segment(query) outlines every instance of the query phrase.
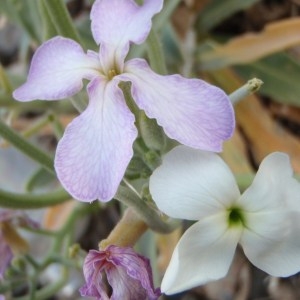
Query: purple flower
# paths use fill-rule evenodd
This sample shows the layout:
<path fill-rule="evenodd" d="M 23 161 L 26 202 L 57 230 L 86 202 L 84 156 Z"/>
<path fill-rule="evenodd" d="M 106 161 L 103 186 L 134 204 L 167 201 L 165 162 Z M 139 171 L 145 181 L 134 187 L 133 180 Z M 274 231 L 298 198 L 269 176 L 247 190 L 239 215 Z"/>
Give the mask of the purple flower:
<path fill-rule="evenodd" d="M 117 300 L 121 299 L 126 300 L 153 300 L 158 299 L 161 293 L 159 288 L 154 289 L 150 264 L 148 259 L 138 254 L 130 247 L 119 247 L 111 245 L 102 251 L 90 250 L 85 260 L 83 270 L 86 282 L 86 283 L 80 290 L 81 296 L 89 296 L 94 297 L 99 300 L 109 299 L 113 300 Z M 106 279 L 112 290 L 110 296 L 107 288 Z"/>
<path fill-rule="evenodd" d="M 155 118 L 169 137 L 191 147 L 212 151 L 221 151 L 223 141 L 231 137 L 235 123 L 233 111 L 229 99 L 223 91 L 199 79 L 186 79 L 179 75 L 162 76 L 154 73 L 144 59 L 132 59 L 125 62 L 131 43 L 140 44 L 144 42 L 151 28 L 151 18 L 162 9 L 163 0 L 145 0 L 141 7 L 132 0 L 95 0 L 91 13 L 91 28 L 95 40 L 100 46 L 99 54 L 89 50 L 86 55 L 80 45 L 71 39 L 56 37 L 42 44 L 37 50 L 32 60 L 27 82 L 13 92 L 13 96 L 20 101 L 30 101 L 36 99 L 56 100 L 69 97 L 80 91 L 83 86 L 82 79 L 88 79 L 87 91 L 89 96 L 89 104 L 85 111 L 68 125 L 64 135 L 58 145 L 55 158 L 55 168 L 59 179 L 64 187 L 74 198 L 87 202 L 95 200 L 108 201 L 112 199 L 125 172 L 127 166 L 133 154 L 132 145 L 137 136 L 134 116 L 126 105 L 122 91 L 117 85 L 122 81 L 131 81 L 131 93 L 138 107 L 143 110 L 149 118 Z"/>

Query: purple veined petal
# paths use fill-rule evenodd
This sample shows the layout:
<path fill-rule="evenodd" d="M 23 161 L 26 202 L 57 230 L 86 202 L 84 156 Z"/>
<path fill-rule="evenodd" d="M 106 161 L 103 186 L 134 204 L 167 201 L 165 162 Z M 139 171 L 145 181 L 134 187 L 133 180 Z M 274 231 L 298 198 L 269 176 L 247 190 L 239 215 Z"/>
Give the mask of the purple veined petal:
<path fill-rule="evenodd" d="M 170 294 L 175 294 L 206 283 L 210 281 L 219 279 L 226 276 L 234 256 L 235 250 L 239 240 L 242 231 L 242 227 L 228 229 L 227 224 L 227 214 L 225 212 L 201 220 L 190 227 L 181 238 L 174 251 L 170 262 L 162 281 L 161 289 L 163 293 Z"/>
<path fill-rule="evenodd" d="M 152 71 L 144 59 L 132 59 L 125 64 L 124 72 L 129 72 L 124 74 L 120 75 L 121 80 L 128 80 L 132 82 L 132 95 L 140 109 L 144 110 L 148 117 L 157 119 L 158 124 L 162 126 L 165 132 L 170 138 L 175 139 L 181 143 L 188 146 L 199 149 L 217 152 L 221 152 L 223 141 L 228 139 L 232 136 L 235 124 L 233 108 L 228 97 L 222 90 L 203 81 L 198 79 L 186 79 L 179 75 L 160 76 Z"/>
<path fill-rule="evenodd" d="M 90 101 L 89 105 L 85 111 L 68 125 L 66 129 L 63 137 L 58 144 L 55 159 L 55 168 L 59 179 L 64 187 L 75 199 L 88 202 L 98 199 L 102 201 L 108 201 L 112 199 L 124 174 L 126 168 L 133 154 L 132 144 L 137 135 L 137 131 L 134 125 L 134 116 L 126 106 L 121 90 L 117 87 L 118 81 L 105 82 L 99 78 L 95 78 L 88 86 L 88 90 Z"/>
<path fill-rule="evenodd" d="M 92 23 L 91 25 L 92 31 L 95 41 L 99 44 L 104 44 L 109 47 L 111 52 L 118 51 L 115 54 L 122 62 L 127 54 L 129 47 L 129 43 L 132 42 L 136 44 L 140 44 L 145 40 L 151 29 L 151 18 L 162 9 L 163 0 L 146 0 L 142 6 L 137 5 L 134 0 L 97 0 L 93 5 L 91 13 L 91 19 Z"/>
<path fill-rule="evenodd" d="M 158 299 L 160 295 L 160 289 L 154 289 L 152 276 L 152 272 L 149 259 L 142 256 L 137 253 L 130 247 L 119 247 L 112 245 L 105 250 L 110 252 L 108 260 L 115 265 L 115 268 L 109 268 L 107 271 L 107 278 L 113 290 L 113 293 L 111 299 L 116 300 L 120 299 L 137 300 L 143 299 L 154 300 Z"/>
<path fill-rule="evenodd" d="M 166 214 L 174 218 L 197 220 L 209 215 L 215 214 L 231 206 L 241 196 L 237 186 L 234 176 L 226 164 L 217 154 L 183 146 L 177 146 L 164 156 L 162 165 L 155 170 L 151 176 L 149 186 L 150 192 L 158 208 Z"/>
<path fill-rule="evenodd" d="M 299 237 L 300 227 L 300 212 L 289 212 L 282 210 L 276 212 L 272 211 L 268 213 L 251 213 L 245 216 L 248 220 L 248 225 L 244 231 L 240 242 L 247 257 L 255 266 L 273 276 L 280 277 L 285 277 L 293 275 L 300 271 L 300 241 Z"/>
<path fill-rule="evenodd" d="M 95 297 L 98 299 L 101 295 L 102 299 L 109 299 L 105 291 L 105 286 L 102 280 L 102 273 L 107 265 L 105 253 L 98 251 L 94 250 L 90 250 L 88 254 L 85 259 L 83 267 L 83 271 L 86 283 L 86 284 L 79 289 L 81 296 L 88 296 Z"/>
<path fill-rule="evenodd" d="M 95 56 L 89 55 L 84 53 L 80 45 L 71 39 L 60 37 L 54 37 L 41 45 L 37 50 L 33 56 L 27 80 L 24 84 L 15 90 L 13 94 L 14 98 L 20 101 L 29 101 L 37 99 L 48 100 L 55 100 L 69 97 L 80 91 L 83 85 L 82 79 L 91 79 L 96 76 L 99 76 L 99 71 L 100 67 L 99 60 Z"/>

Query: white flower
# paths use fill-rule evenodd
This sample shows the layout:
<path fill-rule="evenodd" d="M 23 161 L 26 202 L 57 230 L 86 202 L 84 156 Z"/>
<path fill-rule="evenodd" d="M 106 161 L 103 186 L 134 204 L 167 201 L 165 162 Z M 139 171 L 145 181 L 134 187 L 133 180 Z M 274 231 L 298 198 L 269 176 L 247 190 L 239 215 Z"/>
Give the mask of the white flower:
<path fill-rule="evenodd" d="M 172 150 L 164 157 L 162 165 L 153 174 L 150 180 L 150 191 L 159 209 L 171 217 L 199 221 L 192 225 L 183 235 L 175 249 L 162 282 L 161 291 L 167 294 L 172 294 L 224 277 L 228 271 L 238 243 L 242 246 L 245 254 L 252 263 L 257 267 L 271 275 L 284 277 L 292 275 L 300 271 L 300 185 L 293 177 L 293 172 L 287 155 L 279 152 L 271 154 L 264 159 L 251 186 L 241 196 L 233 175 L 221 158 L 216 154 L 189 148 L 185 146 L 179 146 Z"/>

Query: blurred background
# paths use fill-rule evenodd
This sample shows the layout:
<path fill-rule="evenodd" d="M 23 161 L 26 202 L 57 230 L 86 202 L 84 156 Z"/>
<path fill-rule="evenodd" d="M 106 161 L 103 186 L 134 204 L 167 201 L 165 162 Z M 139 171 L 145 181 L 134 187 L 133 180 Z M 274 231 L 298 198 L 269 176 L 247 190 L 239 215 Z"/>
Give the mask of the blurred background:
<path fill-rule="evenodd" d="M 229 94 L 254 77 L 261 79 L 264 83 L 260 90 L 235 104 L 237 127 L 233 138 L 225 143 L 222 155 L 236 176 L 242 190 L 248 186 L 261 160 L 272 151 L 282 151 L 289 154 L 295 172 L 300 175 L 300 0 L 165 0 L 165 7 L 162 13 L 154 18 L 154 28 L 158 33 L 164 53 L 169 74 L 179 73 L 187 77 L 199 77 L 222 88 Z M 58 33 L 46 26 L 41 14 L 43 9 L 42 0 L 0 0 L 0 118 L 26 138 L 53 154 L 58 140 L 62 135 L 64 128 L 78 113 L 73 104 L 77 101 L 85 105 L 87 97 L 84 91 L 69 101 L 35 101 L 21 104 L 12 98 L 12 91 L 25 81 L 33 53 L 42 42 Z M 223 279 L 172 297 L 162 296 L 162 299 L 183 300 L 268 300 L 300 300 L 300 282 L 297 275 L 285 279 L 273 278 L 252 266 L 243 255 L 242 251 L 237 251 L 234 262 L 227 277 Z M 38 165 L 26 157 L 4 140 L 0 140 L 0 188 L 14 192 L 37 192 L 48 191 L 59 186 L 54 176 L 39 169 Z M 74 229 L 75 239 L 85 251 L 97 247 L 98 241 L 106 237 L 119 219 L 122 207 L 114 202 L 81 217 Z M 91 35 L 89 15 L 93 0 L 64 0 L 66 6 L 79 33 L 85 49 L 99 50 Z M 59 228 L 73 208 L 72 201 L 61 206 L 30 212 L 48 230 Z M 157 243 L 158 259 L 158 278 L 163 274 L 173 249 L 182 232 L 176 231 L 168 236 L 155 236 L 153 242 Z M 72 273 L 70 283 L 51 299 L 80 299 L 76 290 L 83 284 L 82 275 L 77 271 Z M 133 46 L 128 57 L 148 56 L 143 46 Z M 57 277 L 57 270 L 53 268 L 45 274 L 44 283 Z M 32 247 L 38 252 L 43 252 L 47 242 L 38 250 L 39 242 L 34 240 Z M 142 165 L 139 173 L 141 177 L 150 172 Z"/>

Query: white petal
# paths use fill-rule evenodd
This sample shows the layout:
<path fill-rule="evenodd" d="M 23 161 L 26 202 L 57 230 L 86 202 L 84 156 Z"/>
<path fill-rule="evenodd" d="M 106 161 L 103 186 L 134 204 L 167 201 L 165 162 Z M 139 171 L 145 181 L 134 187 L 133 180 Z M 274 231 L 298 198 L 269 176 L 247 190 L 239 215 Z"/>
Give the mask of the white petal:
<path fill-rule="evenodd" d="M 217 154 L 194 149 L 184 146 L 178 146 L 170 151 L 163 159 L 163 163 L 159 168 L 155 170 L 150 179 L 150 192 L 159 209 L 171 217 L 185 219 L 198 220 L 205 216 L 212 214 L 229 207 L 240 196 L 239 191 L 234 178 L 228 167 L 224 162 Z"/>
<path fill-rule="evenodd" d="M 220 279 L 226 275 L 228 271 L 233 258 L 238 241 L 241 234 L 242 228 L 234 228 L 230 230 L 227 227 L 226 213 L 222 213 L 202 220 L 191 226 L 185 233 L 180 240 L 174 251 L 169 265 L 163 279 L 161 287 L 162 292 L 169 294 L 173 294 L 207 283 L 208 281 Z"/>
<path fill-rule="evenodd" d="M 279 209 L 283 206 L 286 210 L 288 205 L 293 210 L 295 209 L 300 210 L 300 185 L 293 177 L 293 171 L 288 156 L 283 153 L 276 152 L 267 156 L 262 162 L 251 186 L 244 192 L 239 201 L 244 210 L 250 211 L 269 210 Z"/>
<path fill-rule="evenodd" d="M 117 86 L 118 82 L 101 82 L 99 78 L 95 78 L 88 86 L 90 101 L 88 108 L 78 117 L 71 122 L 68 126 L 63 137 L 60 141 L 57 148 L 55 160 L 55 166 L 59 180 L 68 192 L 75 198 L 82 201 L 91 201 L 97 199 L 104 201 L 112 199 L 124 174 L 126 168 L 133 154 L 132 145 L 137 135 L 137 131 L 134 125 L 134 117 L 127 107 L 124 100 L 122 92 Z"/>
<path fill-rule="evenodd" d="M 247 221 L 247 228 L 245 229 L 241 238 L 241 244 L 248 259 L 257 267 L 273 276 L 277 276 L 284 277 L 292 275 L 300 271 L 300 212 L 290 213 L 284 212 L 254 213 L 245 214 Z"/>

